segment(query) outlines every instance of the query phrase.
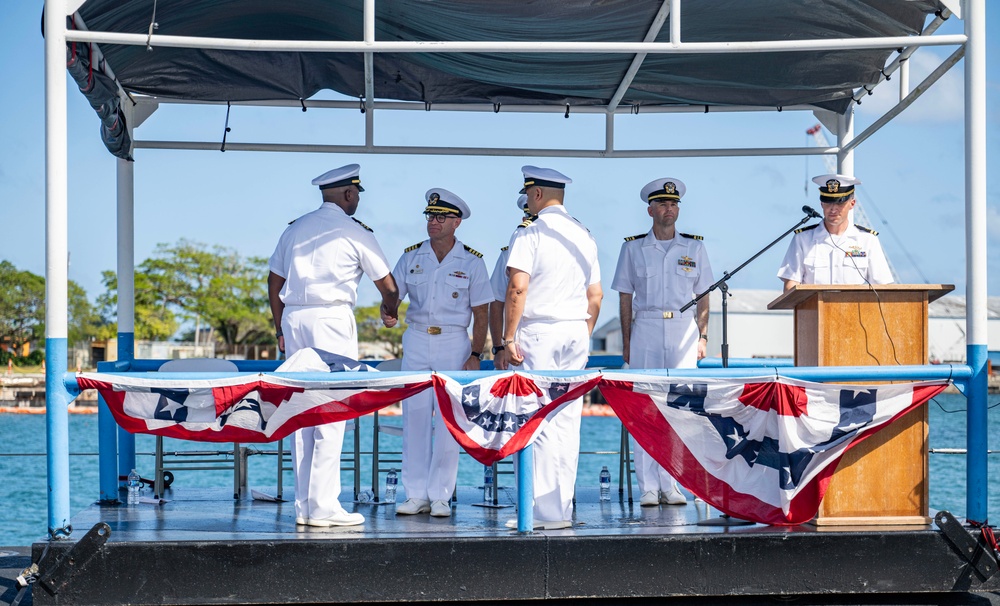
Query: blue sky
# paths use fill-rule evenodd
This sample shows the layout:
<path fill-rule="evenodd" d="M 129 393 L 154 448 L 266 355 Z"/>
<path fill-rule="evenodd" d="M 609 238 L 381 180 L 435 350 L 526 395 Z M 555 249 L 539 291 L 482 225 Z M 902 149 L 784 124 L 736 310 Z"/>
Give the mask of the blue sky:
<path fill-rule="evenodd" d="M 136 150 L 136 262 L 145 259 L 159 242 L 173 243 L 182 238 L 232 247 L 247 255 L 268 256 L 287 222 L 319 205 L 319 194 L 308 182 L 326 170 L 351 162 L 360 162 L 365 190 L 357 217 L 372 227 L 392 265 L 407 246 L 425 238 L 422 194 L 430 187 L 445 187 L 466 199 L 474 214 L 457 232 L 462 241 L 483 252 L 489 270 L 519 219 L 515 203 L 522 164 L 550 165 L 575 179 L 567 194 L 567 210 L 590 228 L 598 242 L 606 295 L 601 324 L 617 315 L 617 298 L 609 288 L 622 238 L 649 230 L 649 220 L 638 194 L 647 181 L 666 176 L 678 177 L 688 185 L 678 226 L 683 231 L 704 236 L 716 277 L 736 266 L 800 219 L 802 204 L 819 205 L 809 177 L 826 171 L 821 157 L 692 158 L 652 160 L 446 157 Z M 863 184 L 860 198 L 903 282 L 952 283 L 964 290 L 963 62 L 958 63 L 937 86 L 857 150 L 855 165 Z M 6 81 L 0 96 L 5 115 L 0 155 L 0 212 L 5 228 L 0 245 L 0 257 L 23 269 L 44 274 L 44 136 L 43 43 L 39 30 L 42 2 L 15 1 L 0 5 L 0 62 Z M 70 277 L 82 285 L 93 300 L 101 291 L 100 271 L 115 268 L 115 160 L 100 144 L 97 117 L 71 81 L 69 85 Z M 603 117 L 579 115 L 454 114 L 414 112 L 377 112 L 375 137 L 378 144 L 603 148 Z M 812 145 L 805 131 L 818 121 L 808 112 L 768 112 L 751 114 L 629 115 L 616 118 L 616 147 L 728 147 Z M 364 117 L 357 111 L 233 108 L 229 141 L 249 141 L 363 144 Z M 994 276 L 1000 264 L 1000 128 L 1000 12 L 992 5 L 988 17 L 988 173 L 988 254 Z M 137 138 L 221 141 L 226 108 L 163 106 L 136 131 Z M 776 269 L 787 246 L 785 240 L 730 280 L 732 289 L 779 289 Z M 857 107 L 856 129 L 859 133 L 898 100 L 895 77 Z M 924 48 L 912 58 L 911 85 L 915 86 L 952 48 Z M 954 17 L 940 29 L 944 33 L 959 33 L 963 24 Z M 361 302 L 375 301 L 375 290 L 369 285 L 361 290 Z M 1000 296 L 1000 280 L 990 281 L 989 295 Z"/>

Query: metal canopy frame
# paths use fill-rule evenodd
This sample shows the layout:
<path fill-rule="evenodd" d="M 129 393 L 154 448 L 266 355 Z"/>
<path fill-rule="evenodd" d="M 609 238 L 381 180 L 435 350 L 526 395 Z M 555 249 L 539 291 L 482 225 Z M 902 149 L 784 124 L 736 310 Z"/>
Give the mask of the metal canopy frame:
<path fill-rule="evenodd" d="M 942 9 L 918 36 L 703 43 L 681 41 L 682 0 L 664 0 L 641 42 L 379 41 L 375 39 L 375 0 L 364 0 L 364 33 L 362 41 L 247 40 L 158 35 L 152 32 L 141 34 L 89 31 L 76 11 L 86 0 L 47 0 L 44 18 L 46 102 L 46 372 L 48 501 L 48 530 L 53 539 L 70 538 L 67 406 L 74 396 L 65 386 L 68 317 L 67 308 L 67 96 L 65 59 L 67 42 L 88 42 L 94 46 L 94 65 L 118 82 L 99 50 L 100 43 L 267 52 L 273 51 L 363 53 L 365 141 L 363 145 L 314 145 L 254 143 L 227 143 L 228 150 L 346 153 L 591 157 L 598 158 L 836 155 L 839 173 L 853 174 L 853 150 L 911 104 L 962 58 L 965 62 L 967 325 L 967 365 L 959 368 L 957 381 L 969 399 L 968 415 L 967 518 L 981 522 L 987 519 L 986 298 L 986 139 L 985 0 L 939 0 Z M 744 106 L 666 105 L 642 106 L 642 113 L 812 111 L 837 137 L 837 146 L 825 147 L 618 150 L 614 144 L 615 117 L 635 110 L 620 104 L 648 54 L 748 53 L 855 50 L 860 49 L 897 49 L 896 56 L 883 68 L 879 84 L 899 71 L 899 102 L 861 134 L 854 136 L 853 108 L 842 115 L 808 105 L 772 108 Z M 462 111 L 532 113 L 569 112 L 567 105 L 426 104 L 394 101 L 376 101 L 373 78 L 373 54 L 387 53 L 611 53 L 635 55 L 607 106 L 572 107 L 574 113 L 605 114 L 604 148 L 583 150 L 470 147 L 381 146 L 373 143 L 376 111 Z M 118 159 L 117 170 L 119 360 L 134 360 L 134 164 Z M 924 81 L 910 90 L 908 59 L 920 46 L 958 46 Z M 204 102 L 130 95 L 118 84 L 130 133 L 163 104 Z M 218 141 L 134 141 L 136 149 L 217 150 Z M 105 456 L 102 436 L 101 500 L 117 500 L 119 470 Z M 119 469 L 134 460 L 134 437 L 120 430 L 116 445 Z M 307 107 L 358 112 L 358 101 L 311 100 Z M 964 20 L 964 34 L 939 35 L 935 32 L 953 13 Z M 101 406 L 99 422 L 101 434 L 114 436 L 116 426 L 106 406 Z M 306 102 L 289 100 L 233 103 L 261 107 L 298 107 Z M 670 41 L 653 42 L 669 17 Z M 853 93 L 857 103 L 873 89 L 863 87 Z M 67 16 L 74 17 L 75 30 L 67 29 Z"/>

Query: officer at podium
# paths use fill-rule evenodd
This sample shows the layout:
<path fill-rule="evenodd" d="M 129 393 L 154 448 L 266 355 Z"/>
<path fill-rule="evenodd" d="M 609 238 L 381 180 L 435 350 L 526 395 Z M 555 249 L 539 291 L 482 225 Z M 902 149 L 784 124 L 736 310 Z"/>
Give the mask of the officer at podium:
<path fill-rule="evenodd" d="M 850 212 L 856 204 L 855 189 L 861 182 L 853 177 L 837 174 L 827 174 L 812 178 L 819 187 L 823 213 L 823 222 L 797 229 L 777 275 L 784 282 L 784 292 L 800 284 L 889 284 L 894 281 L 876 231 L 867 227 L 850 224 Z"/>

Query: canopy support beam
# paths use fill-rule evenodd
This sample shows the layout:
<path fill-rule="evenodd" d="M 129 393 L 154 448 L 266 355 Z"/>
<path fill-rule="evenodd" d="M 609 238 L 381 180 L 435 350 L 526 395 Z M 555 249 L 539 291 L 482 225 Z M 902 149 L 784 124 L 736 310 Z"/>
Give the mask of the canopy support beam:
<path fill-rule="evenodd" d="M 612 113 L 616 110 L 647 55 L 647 53 L 637 53 L 633 59 L 627 71 L 607 107 L 607 112 Z M 644 38 L 643 42 L 653 42 L 658 35 L 670 12 L 670 3 L 675 0 L 663 0 L 660 7 L 651 24 Z"/>

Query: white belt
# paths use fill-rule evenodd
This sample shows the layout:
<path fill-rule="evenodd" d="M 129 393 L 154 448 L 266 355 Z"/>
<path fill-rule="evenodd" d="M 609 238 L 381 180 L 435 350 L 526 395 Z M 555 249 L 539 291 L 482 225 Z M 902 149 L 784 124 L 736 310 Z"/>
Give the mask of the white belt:
<path fill-rule="evenodd" d="M 338 302 L 321 303 L 311 304 L 285 304 L 285 308 L 330 308 L 346 306 L 350 307 L 351 303 L 344 301 Z"/>
<path fill-rule="evenodd" d="M 415 323 L 408 323 L 408 328 L 420 332 L 424 332 L 428 334 L 435 335 L 446 333 L 452 333 L 461 332 L 468 333 L 468 327 L 452 326 L 432 326 Z"/>
<path fill-rule="evenodd" d="M 690 312 L 668 311 L 653 310 L 643 310 L 634 313 L 634 319 L 659 319 L 664 320 L 675 319 L 692 318 L 694 313 Z"/>

